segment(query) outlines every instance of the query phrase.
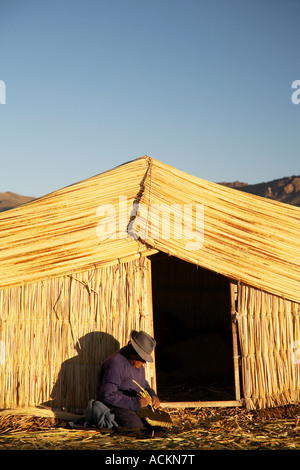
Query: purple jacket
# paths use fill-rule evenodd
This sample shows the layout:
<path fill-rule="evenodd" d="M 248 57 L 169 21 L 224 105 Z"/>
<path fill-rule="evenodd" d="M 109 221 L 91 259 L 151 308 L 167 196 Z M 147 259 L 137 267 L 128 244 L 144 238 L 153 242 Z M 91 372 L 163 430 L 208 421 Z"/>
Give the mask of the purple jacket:
<path fill-rule="evenodd" d="M 119 407 L 139 411 L 140 407 L 138 393 L 142 390 L 132 381 L 134 380 L 140 384 L 143 388 L 147 390 L 150 395 L 156 395 L 153 389 L 151 389 L 149 384 L 145 378 L 145 373 L 143 365 L 140 369 L 134 368 L 126 354 L 127 348 L 125 347 L 114 353 L 108 358 L 104 362 L 101 366 L 98 377 L 96 396 L 96 400 L 100 401 L 109 407 Z"/>

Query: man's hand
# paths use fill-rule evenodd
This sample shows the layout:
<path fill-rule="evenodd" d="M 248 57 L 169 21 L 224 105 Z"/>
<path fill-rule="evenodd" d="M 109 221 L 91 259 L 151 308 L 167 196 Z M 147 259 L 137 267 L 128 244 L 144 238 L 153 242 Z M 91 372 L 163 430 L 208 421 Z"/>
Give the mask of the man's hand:
<path fill-rule="evenodd" d="M 148 396 L 142 397 L 139 398 L 140 408 L 145 407 L 150 404 L 151 398 L 149 395 Z"/>
<path fill-rule="evenodd" d="M 152 398 L 152 406 L 155 408 L 159 408 L 160 406 L 160 400 L 155 396 L 149 396 L 149 395 L 145 397 L 140 397 L 139 400 L 140 406 L 141 408 L 144 407 L 148 406 L 150 403 Z"/>
<path fill-rule="evenodd" d="M 160 399 L 159 401 L 158 397 L 154 396 L 152 396 L 152 403 L 154 408 L 159 408 L 160 406 Z"/>

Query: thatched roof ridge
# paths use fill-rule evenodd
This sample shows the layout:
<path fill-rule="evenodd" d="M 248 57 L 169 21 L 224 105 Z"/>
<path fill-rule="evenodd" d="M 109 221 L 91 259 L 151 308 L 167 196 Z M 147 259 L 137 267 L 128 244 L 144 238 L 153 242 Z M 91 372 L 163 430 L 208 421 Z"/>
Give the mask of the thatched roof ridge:
<path fill-rule="evenodd" d="M 125 258 L 147 253 L 156 249 L 223 274 L 231 278 L 298 302 L 300 301 L 300 208 L 269 200 L 197 178 L 151 158 L 145 156 L 88 179 L 54 192 L 46 196 L 0 215 L 0 287 L 7 287 L 71 273 L 73 271 L 82 270 L 95 264 L 105 265 Z M 167 239 L 150 232 L 151 224 L 156 225 L 151 210 L 155 205 L 200 207 L 204 208 L 203 243 L 194 249 L 187 249 L 187 239 L 172 236 Z M 100 239 L 96 232 L 97 225 L 101 219 L 97 208 L 108 204 L 116 209 L 117 224 L 115 233 L 111 233 L 106 239 Z M 120 205 L 120 197 L 126 200 L 128 205 L 139 204 L 144 210 L 138 213 L 134 224 L 134 212 L 124 212 Z M 120 226 L 130 228 L 131 237 L 123 237 L 119 231 Z M 192 233 L 198 216 L 194 214 Z M 175 229 L 171 222 L 171 230 Z"/>

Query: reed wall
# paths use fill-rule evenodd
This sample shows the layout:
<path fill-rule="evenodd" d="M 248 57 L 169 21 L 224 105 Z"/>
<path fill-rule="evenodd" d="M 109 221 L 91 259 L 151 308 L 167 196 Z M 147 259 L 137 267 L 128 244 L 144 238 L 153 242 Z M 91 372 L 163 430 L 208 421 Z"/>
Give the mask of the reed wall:
<path fill-rule="evenodd" d="M 151 302 L 149 285 L 151 281 L 151 264 L 147 258 L 142 257 L 132 261 L 95 269 L 71 275 L 2 290 L 0 292 L 0 375 L 1 387 L 0 408 L 35 406 L 43 403 L 54 408 L 61 408 L 74 412 L 81 411 L 94 396 L 98 369 L 101 362 L 112 352 L 126 344 L 132 329 L 143 329 L 153 334 Z M 154 366 L 147 365 L 146 375 L 151 384 L 155 386 Z"/>
<path fill-rule="evenodd" d="M 238 308 L 237 319 L 242 361 L 242 368 L 243 390 L 246 407 L 250 409 L 255 409 L 278 406 L 299 402 L 300 396 L 300 304 L 286 300 L 277 296 L 269 294 L 261 290 L 240 284 L 238 294 Z"/>

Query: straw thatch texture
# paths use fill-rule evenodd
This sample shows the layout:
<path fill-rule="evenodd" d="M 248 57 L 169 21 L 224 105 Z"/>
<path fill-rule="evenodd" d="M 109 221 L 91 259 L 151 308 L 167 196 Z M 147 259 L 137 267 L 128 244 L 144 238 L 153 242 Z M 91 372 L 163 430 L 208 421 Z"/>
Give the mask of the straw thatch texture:
<path fill-rule="evenodd" d="M 71 411 L 82 410 L 94 396 L 97 373 L 101 362 L 112 352 L 127 343 L 131 329 L 144 329 L 151 334 L 153 330 L 151 305 L 149 301 L 147 285 L 149 281 L 150 271 L 150 262 L 146 257 L 141 259 L 83 272 L 72 276 L 67 276 L 0 291 L 0 306 L 1 310 L 0 331 L 1 348 L 0 379 L 2 386 L 0 407 L 29 406 L 45 403 L 55 408 L 63 408 Z M 148 365 L 147 378 L 155 385 L 154 369 Z"/>
<path fill-rule="evenodd" d="M 300 394 L 300 304 L 283 299 L 260 290 L 244 285 L 239 286 L 237 317 L 242 361 L 244 399 L 248 409 L 278 406 L 299 402 Z"/>
<path fill-rule="evenodd" d="M 136 225 L 136 231 L 150 246 L 224 275 L 231 278 L 298 302 L 300 301 L 300 208 L 244 193 L 194 177 L 154 160 L 150 160 L 150 167 L 144 184 L 145 188 L 140 202 L 141 210 Z M 170 229 L 171 236 L 163 236 L 163 224 L 167 217 L 167 209 L 177 209 L 176 215 L 171 216 Z M 182 226 L 183 207 L 188 208 L 188 204 L 192 209 L 193 216 L 191 225 Z M 203 234 L 203 245 L 200 244 Z M 194 241 L 194 249 L 190 243 Z"/>
<path fill-rule="evenodd" d="M 93 268 L 95 264 L 106 265 L 115 263 L 117 259 L 129 259 L 143 251 L 147 251 L 147 247 L 139 244 L 125 233 L 133 206 L 148 166 L 144 158 L 132 162 L 52 193 L 30 203 L 0 214 L 0 287 L 10 287 L 68 274 L 75 271 Z M 101 236 L 97 233 L 98 223 L 105 221 Z"/>

